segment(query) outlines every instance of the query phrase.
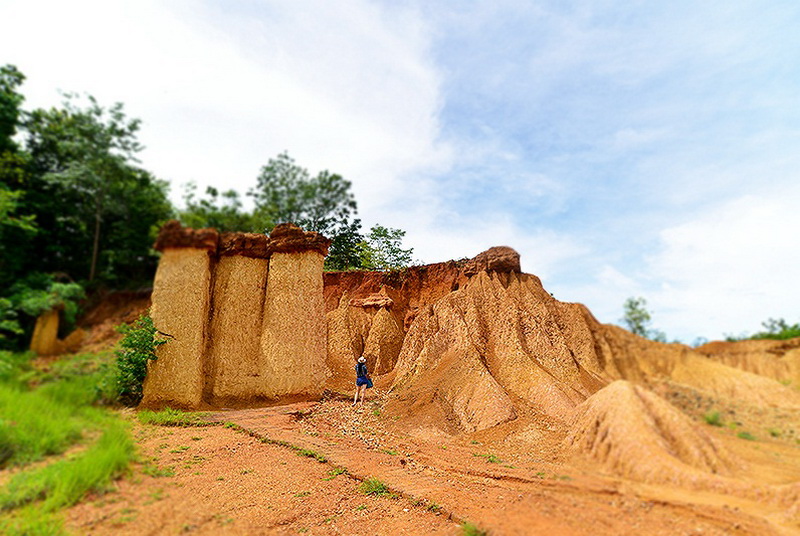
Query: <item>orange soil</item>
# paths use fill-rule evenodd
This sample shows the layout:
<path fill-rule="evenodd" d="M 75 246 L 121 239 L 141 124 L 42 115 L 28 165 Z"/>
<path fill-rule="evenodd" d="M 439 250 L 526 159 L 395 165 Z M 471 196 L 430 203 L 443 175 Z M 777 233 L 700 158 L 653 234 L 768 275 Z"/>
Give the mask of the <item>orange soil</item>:
<path fill-rule="evenodd" d="M 555 445 L 564 439 L 557 431 L 532 442 L 498 428 L 469 435 L 450 436 L 433 429 L 404 430 L 386 407 L 387 392 L 379 392 L 378 398 L 368 399 L 364 407 L 352 408 L 350 399 L 334 395 L 324 400 L 253 409 L 222 411 L 211 416 L 221 423 L 235 423 L 236 427 L 171 428 L 137 425 L 135 431 L 140 443 L 142 459 L 160 468 L 174 467 L 174 477 L 146 477 L 141 465 L 110 494 L 94 497 L 67 511 L 68 527 L 82 534 L 460 534 L 458 523 L 467 520 L 491 534 L 613 535 L 624 534 L 792 534 L 800 532 L 796 515 L 780 501 L 665 485 L 645 484 L 608 474 L 590 462 L 559 458 Z M 752 479 L 776 485 L 800 479 L 800 449 L 779 440 L 754 442 L 738 439 L 731 430 L 702 426 L 743 463 L 742 483 Z M 393 496 L 367 496 L 359 491 L 359 482 L 371 476 L 379 479 L 391 489 Z M 325 456 L 327 463 L 299 455 L 287 444 Z M 330 479 L 333 468 L 345 468 L 348 472 Z"/>

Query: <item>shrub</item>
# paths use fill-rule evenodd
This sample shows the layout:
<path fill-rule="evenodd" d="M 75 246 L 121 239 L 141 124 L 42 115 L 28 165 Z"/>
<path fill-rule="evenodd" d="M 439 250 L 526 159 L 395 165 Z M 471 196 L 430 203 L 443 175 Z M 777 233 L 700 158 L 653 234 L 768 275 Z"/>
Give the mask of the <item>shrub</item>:
<path fill-rule="evenodd" d="M 147 372 L 147 361 L 157 359 L 155 352 L 156 348 L 168 341 L 158 337 L 152 319 L 149 315 L 143 315 L 131 325 L 121 325 L 117 330 L 125 335 L 120 343 L 121 349 L 117 351 L 117 372 L 116 383 L 119 401 L 128 406 L 136 406 L 141 400 L 143 395 L 142 388 Z"/>
<path fill-rule="evenodd" d="M 742 431 L 737 434 L 738 437 L 742 439 L 748 440 L 752 441 L 757 439 L 757 438 L 750 433 L 746 431 Z"/>
<path fill-rule="evenodd" d="M 722 426 L 722 423 L 720 415 L 718 411 L 710 411 L 704 415 L 704 419 L 707 424 L 714 426 Z"/>

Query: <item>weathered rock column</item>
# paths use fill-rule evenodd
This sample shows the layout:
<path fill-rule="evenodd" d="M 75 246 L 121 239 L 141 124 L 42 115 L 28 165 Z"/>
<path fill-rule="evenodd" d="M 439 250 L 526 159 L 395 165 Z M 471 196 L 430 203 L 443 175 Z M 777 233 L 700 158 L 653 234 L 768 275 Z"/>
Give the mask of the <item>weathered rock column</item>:
<path fill-rule="evenodd" d="M 261 354 L 262 397 L 275 398 L 286 395 L 316 395 L 323 391 L 323 383 L 330 374 L 326 361 L 326 327 L 322 276 L 324 259 L 331 241 L 315 232 L 304 232 L 298 227 L 291 224 L 283 224 L 276 227 L 270 236 L 269 250 L 271 254 L 270 259 L 261 343 Z"/>
<path fill-rule="evenodd" d="M 261 355 L 260 343 L 269 260 L 268 239 L 265 234 L 225 233 L 220 236 L 219 257 L 214 269 L 213 312 L 211 320 L 206 389 L 209 399 L 214 403 L 233 404 L 259 397 L 263 380 L 260 369 Z"/>
<path fill-rule="evenodd" d="M 30 344 L 30 350 L 41 356 L 53 355 L 58 354 L 60 350 L 60 346 L 58 338 L 59 320 L 60 308 L 54 308 L 43 313 L 37 318 Z"/>
<path fill-rule="evenodd" d="M 144 385 L 144 397 L 142 403 L 143 407 L 158 407 L 169 406 L 185 408 L 197 408 L 201 404 L 204 385 L 204 357 L 210 308 L 212 262 L 217 250 L 218 234 L 214 229 L 185 229 L 176 221 L 170 221 L 162 229 L 154 247 L 162 253 L 155 277 L 152 298 L 151 316 L 156 329 L 168 339 L 168 343 L 158 346 L 156 353 L 159 359 L 148 363 L 148 373 Z"/>

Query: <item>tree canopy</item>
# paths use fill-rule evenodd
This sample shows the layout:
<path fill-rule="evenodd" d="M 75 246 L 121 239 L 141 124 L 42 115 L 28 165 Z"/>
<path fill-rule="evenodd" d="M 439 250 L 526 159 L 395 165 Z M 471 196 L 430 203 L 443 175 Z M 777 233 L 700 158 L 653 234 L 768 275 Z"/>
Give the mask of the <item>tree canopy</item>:
<path fill-rule="evenodd" d="M 652 318 L 650 312 L 646 309 L 647 301 L 642 297 L 635 298 L 631 297 L 624 302 L 623 307 L 624 315 L 622 319 L 623 324 L 634 334 L 659 342 L 666 342 L 666 337 L 664 333 L 658 330 L 650 328 Z"/>

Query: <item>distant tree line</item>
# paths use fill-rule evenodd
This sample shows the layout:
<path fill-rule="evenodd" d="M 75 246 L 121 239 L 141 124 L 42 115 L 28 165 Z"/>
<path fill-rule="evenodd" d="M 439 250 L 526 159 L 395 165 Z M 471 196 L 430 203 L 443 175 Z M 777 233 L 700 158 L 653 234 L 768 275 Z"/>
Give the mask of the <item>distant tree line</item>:
<path fill-rule="evenodd" d="M 664 332 L 650 327 L 652 316 L 647 307 L 647 301 L 642 297 L 630 297 L 623 304 L 623 315 L 621 322 L 631 332 L 642 337 L 659 342 L 667 342 L 667 338 Z M 762 340 L 766 339 L 783 340 L 800 337 L 800 323 L 794 324 L 789 324 L 783 318 L 777 319 L 771 318 L 762 323 L 763 330 L 752 335 L 742 334 L 738 336 L 726 335 L 725 340 L 732 342 L 744 340 Z M 697 347 L 709 341 L 703 337 L 698 337 L 691 345 Z"/>
<path fill-rule="evenodd" d="M 127 117 L 121 102 L 106 108 L 90 96 L 83 98 L 69 93 L 60 107 L 25 111 L 21 88 L 26 77 L 13 65 L 0 66 L 0 347 L 21 347 L 30 335 L 36 314 L 55 306 L 74 318 L 75 303 L 88 293 L 103 289 L 135 288 L 150 285 L 159 258 L 151 246 L 162 223 L 176 217 L 191 227 L 214 227 L 222 231 L 270 232 L 278 223 L 292 222 L 333 239 L 326 269 L 397 269 L 410 264 L 413 250 L 400 247 L 405 232 L 376 225 L 364 234 L 349 180 L 324 170 L 313 177 L 284 153 L 268 161 L 248 195 L 253 197 L 254 210 L 244 211 L 239 193 L 231 190 L 221 192 L 210 186 L 202 197 L 191 184 L 185 194 L 185 208 L 173 207 L 168 198 L 168 184 L 140 166 L 137 156 L 143 148 L 137 139 L 141 121 Z"/>

